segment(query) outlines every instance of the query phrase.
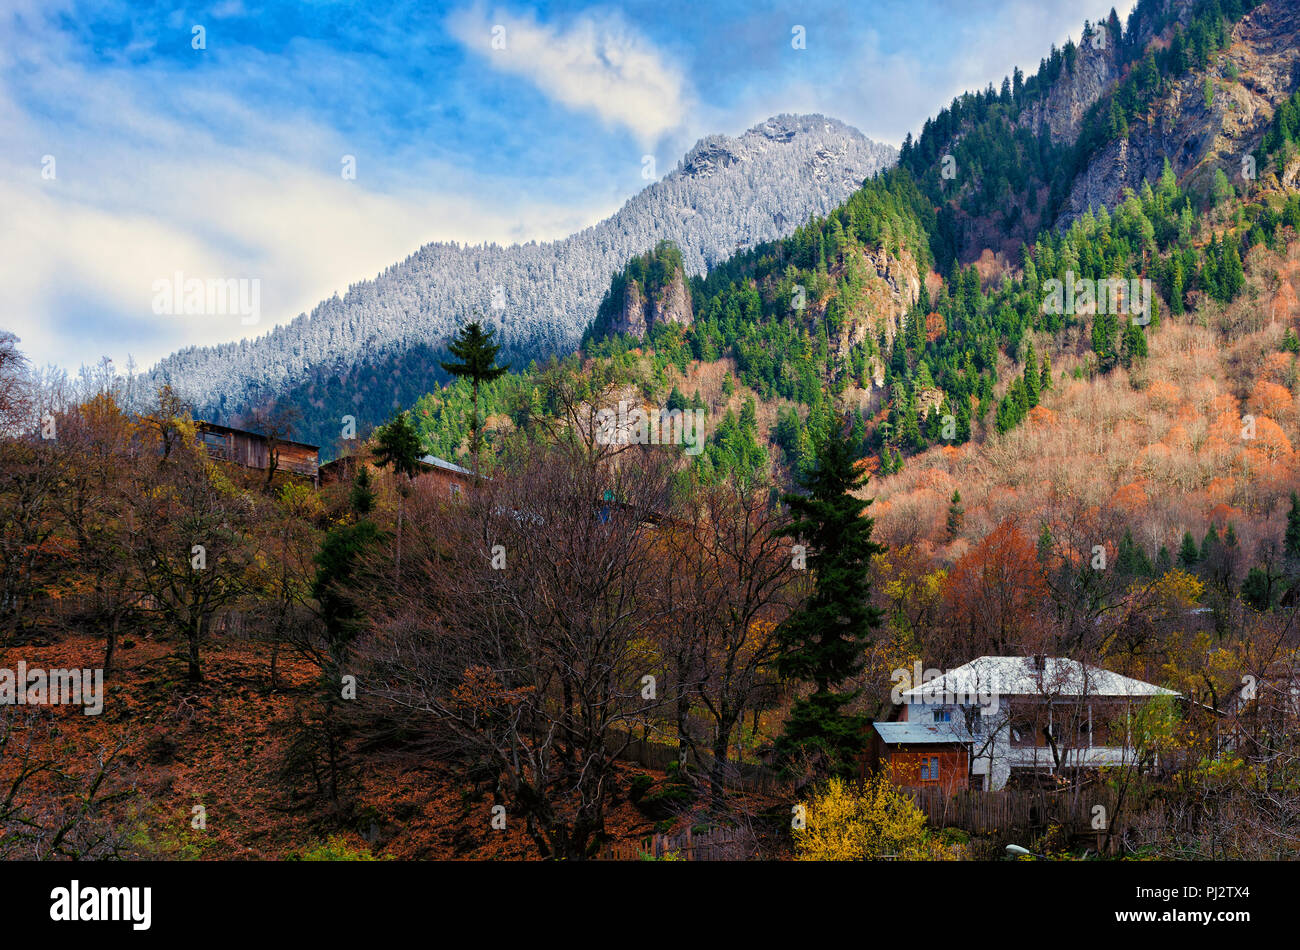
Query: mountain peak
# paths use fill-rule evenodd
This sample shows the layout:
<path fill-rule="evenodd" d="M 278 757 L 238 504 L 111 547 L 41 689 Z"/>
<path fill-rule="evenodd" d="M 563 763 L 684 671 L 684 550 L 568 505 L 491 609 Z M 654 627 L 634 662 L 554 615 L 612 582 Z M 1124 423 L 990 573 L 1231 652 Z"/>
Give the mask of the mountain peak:
<path fill-rule="evenodd" d="M 499 332 L 503 360 L 518 364 L 576 347 L 614 276 L 629 260 L 668 240 L 679 246 L 685 276 L 697 275 L 743 248 L 785 236 L 813 216 L 829 213 L 878 170 L 896 163 L 896 149 L 874 142 L 846 124 L 821 115 L 782 115 L 771 117 L 737 136 L 715 135 L 702 138 L 668 175 L 637 193 L 614 215 L 562 240 L 511 245 L 429 243 L 370 280 L 359 283 L 256 340 L 181 350 L 159 363 L 144 381 L 149 389 L 168 382 L 205 417 L 224 422 L 267 400 L 285 400 L 302 410 L 305 438 L 331 444 L 341 415 L 354 415 L 361 426 L 386 418 L 395 402 L 409 404 L 445 378 L 437 365 L 447 338 L 476 314 Z"/>
<path fill-rule="evenodd" d="M 886 150 L 891 147 L 872 142 L 857 129 L 840 121 L 818 114 L 783 114 L 770 117 L 737 136 L 714 134 L 700 139 L 683 157 L 673 174 L 689 178 L 709 178 L 720 170 L 756 158 L 774 145 L 792 145 L 799 141 L 821 143 L 832 147 L 843 146 L 850 142 Z"/>

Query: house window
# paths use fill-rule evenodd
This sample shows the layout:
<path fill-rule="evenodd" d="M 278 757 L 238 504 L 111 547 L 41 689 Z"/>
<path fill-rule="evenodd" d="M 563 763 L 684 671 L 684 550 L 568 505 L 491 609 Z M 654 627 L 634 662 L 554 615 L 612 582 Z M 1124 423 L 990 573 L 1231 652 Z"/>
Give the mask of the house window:
<path fill-rule="evenodd" d="M 458 498 L 461 494 L 461 487 L 458 483 L 452 482 L 449 487 L 451 498 Z"/>
<path fill-rule="evenodd" d="M 921 764 L 920 777 L 922 781 L 931 781 L 938 780 L 939 776 L 938 771 L 938 763 L 939 761 L 937 756 L 926 756 L 921 758 Z"/>
<path fill-rule="evenodd" d="M 951 710 L 947 708 L 942 708 L 933 710 L 933 723 L 949 723 L 951 720 Z"/>

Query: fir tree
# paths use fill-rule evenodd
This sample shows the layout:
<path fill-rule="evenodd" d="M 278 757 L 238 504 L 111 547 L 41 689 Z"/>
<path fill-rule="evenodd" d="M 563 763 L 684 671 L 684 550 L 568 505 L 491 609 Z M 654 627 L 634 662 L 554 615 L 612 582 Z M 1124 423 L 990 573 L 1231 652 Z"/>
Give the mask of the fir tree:
<path fill-rule="evenodd" d="M 1122 340 L 1120 360 L 1125 369 L 1130 368 L 1135 362 L 1140 364 L 1148 356 L 1148 347 L 1145 334 L 1140 325 L 1130 322 L 1125 328 Z"/>
<path fill-rule="evenodd" d="M 1242 584 L 1241 591 L 1242 600 L 1253 609 L 1259 612 L 1267 611 L 1272 607 L 1274 599 L 1274 585 L 1279 578 L 1273 574 L 1265 567 L 1255 566 L 1250 569 Z"/>
<path fill-rule="evenodd" d="M 1188 569 L 1194 568 L 1199 559 L 1199 550 L 1193 537 L 1190 531 L 1186 531 L 1182 540 L 1179 557 L 1179 561 L 1182 566 Z"/>
<path fill-rule="evenodd" d="M 864 747 L 864 718 L 844 712 L 843 707 L 856 696 L 856 691 L 838 692 L 838 685 L 862 670 L 864 649 L 880 619 L 879 610 L 869 605 L 869 569 L 872 556 L 885 549 L 871 540 L 873 520 L 864 514 L 870 503 L 852 494 L 867 481 L 854 464 L 852 448 L 841 427 L 836 425 L 819 446 L 815 466 L 798 480 L 802 492 L 784 496 L 792 516 L 787 532 L 809 546 L 808 566 L 813 576 L 812 594 L 777 630 L 778 653 L 775 665 L 780 676 L 813 684 L 812 694 L 796 700 L 776 749 L 788 765 L 799 751 L 821 760 L 823 770 L 845 775 L 854 772 L 853 756 Z"/>
<path fill-rule="evenodd" d="M 1171 555 L 1166 545 L 1161 545 L 1157 554 L 1155 562 L 1155 576 L 1162 577 L 1172 569 L 1173 564 Z"/>
<path fill-rule="evenodd" d="M 1098 313 L 1094 318 L 1091 337 L 1093 349 L 1097 356 L 1099 372 L 1106 373 L 1116 367 L 1119 357 L 1116 348 L 1116 340 L 1118 333 L 1118 322 L 1115 315 L 1108 313 Z"/>
<path fill-rule="evenodd" d="M 481 435 L 481 422 L 479 416 L 479 404 L 480 388 L 483 383 L 494 381 L 506 373 L 510 366 L 496 366 L 496 357 L 502 347 L 493 342 L 494 331 L 490 328 L 485 329 L 478 321 L 471 321 L 448 343 L 448 350 L 459 362 L 444 362 L 440 364 L 445 371 L 458 378 L 465 378 L 471 382 L 473 393 L 473 416 L 471 422 L 471 453 L 475 472 L 479 471 L 479 450 Z"/>
<path fill-rule="evenodd" d="M 358 467 L 349 496 L 349 503 L 351 508 L 356 515 L 363 517 L 371 513 L 375 502 L 375 495 L 371 485 L 371 480 L 368 467 L 361 463 Z"/>
<path fill-rule="evenodd" d="M 1220 545 L 1220 539 L 1216 528 L 1212 523 L 1204 537 L 1200 551 L 1200 562 L 1208 562 L 1217 551 Z"/>
<path fill-rule="evenodd" d="M 410 420 L 408 412 L 403 411 L 396 414 L 392 420 L 375 431 L 374 438 L 376 446 L 374 454 L 375 462 L 381 467 L 391 467 L 394 472 L 405 477 L 399 482 L 398 493 L 399 499 L 395 557 L 395 576 L 400 580 L 404 502 L 409 489 L 409 484 L 419 468 L 422 449 L 419 436 Z"/>
<path fill-rule="evenodd" d="M 1300 498 L 1294 490 L 1290 495 L 1291 506 L 1287 516 L 1287 523 L 1284 537 L 1283 554 L 1289 558 L 1300 558 Z"/>
<path fill-rule="evenodd" d="M 959 535 L 964 523 L 964 508 L 959 490 L 954 490 L 948 511 L 947 524 L 948 540 L 953 540 Z"/>
<path fill-rule="evenodd" d="M 373 437 L 375 443 L 374 460 L 381 467 L 391 467 L 395 473 L 405 475 L 408 479 L 414 477 L 419 468 L 419 461 L 423 453 L 419 436 L 406 410 L 398 413 L 387 423 L 376 430 Z"/>
<path fill-rule="evenodd" d="M 1152 566 L 1145 552 L 1134 540 L 1131 529 L 1126 529 L 1124 534 L 1118 546 L 1116 562 L 1116 569 L 1121 575 L 1126 577 L 1149 576 L 1152 572 Z"/>
<path fill-rule="evenodd" d="M 1028 346 L 1023 373 L 1024 387 L 1028 407 L 1032 409 L 1039 404 L 1041 379 L 1033 346 L 1031 341 Z"/>

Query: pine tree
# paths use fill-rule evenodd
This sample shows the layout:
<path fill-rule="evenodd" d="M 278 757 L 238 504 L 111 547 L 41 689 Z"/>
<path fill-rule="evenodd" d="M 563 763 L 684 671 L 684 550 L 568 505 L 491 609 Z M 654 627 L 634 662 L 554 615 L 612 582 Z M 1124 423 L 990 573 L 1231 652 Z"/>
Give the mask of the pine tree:
<path fill-rule="evenodd" d="M 1157 554 L 1154 567 L 1154 572 L 1156 577 L 1162 577 L 1172 569 L 1172 557 L 1166 545 L 1161 545 Z"/>
<path fill-rule="evenodd" d="M 1186 531 L 1183 537 L 1179 557 L 1179 561 L 1185 568 L 1189 569 L 1194 568 L 1199 559 L 1199 550 L 1193 537 L 1190 531 Z"/>
<path fill-rule="evenodd" d="M 440 362 L 441 368 L 456 377 L 470 379 L 473 391 L 473 417 L 471 421 L 471 453 L 475 472 L 479 471 L 479 449 L 481 434 L 481 423 L 479 417 L 479 402 L 480 388 L 483 383 L 496 380 L 508 371 L 510 365 L 496 366 L 496 359 L 501 347 L 493 342 L 494 331 L 490 328 L 485 329 L 478 321 L 471 321 L 448 343 L 448 351 L 460 362 Z"/>
<path fill-rule="evenodd" d="M 1294 490 L 1290 495 L 1291 506 L 1288 514 L 1284 538 L 1283 553 L 1287 558 L 1300 558 L 1300 498 Z"/>
<path fill-rule="evenodd" d="M 351 508 L 356 515 L 363 517 L 371 513 L 375 502 L 375 495 L 371 485 L 371 480 L 368 467 L 361 463 L 357 470 L 349 496 L 349 503 Z"/>
<path fill-rule="evenodd" d="M 852 494 L 867 481 L 855 466 L 851 446 L 840 425 L 829 432 L 818 449 L 815 466 L 797 481 L 803 492 L 783 497 L 792 514 L 787 533 L 809 545 L 808 567 L 813 573 L 813 593 L 777 630 L 778 654 L 775 665 L 780 676 L 813 684 L 813 693 L 796 700 L 776 749 L 788 766 L 799 751 L 819 760 L 823 771 L 850 775 L 854 770 L 853 756 L 863 748 L 865 720 L 842 710 L 856 695 L 856 691 L 838 692 L 835 687 L 862 670 L 864 649 L 880 619 L 880 612 L 868 603 L 870 558 L 885 549 L 871 540 L 873 520 L 864 514 L 870 503 Z"/>
<path fill-rule="evenodd" d="M 1023 373 L 1024 387 L 1028 408 L 1032 409 L 1039 404 L 1041 379 L 1033 346 L 1031 341 L 1028 346 Z"/>
<path fill-rule="evenodd" d="M 964 508 L 959 490 L 954 490 L 948 511 L 947 524 L 948 540 L 955 540 L 964 525 Z"/>

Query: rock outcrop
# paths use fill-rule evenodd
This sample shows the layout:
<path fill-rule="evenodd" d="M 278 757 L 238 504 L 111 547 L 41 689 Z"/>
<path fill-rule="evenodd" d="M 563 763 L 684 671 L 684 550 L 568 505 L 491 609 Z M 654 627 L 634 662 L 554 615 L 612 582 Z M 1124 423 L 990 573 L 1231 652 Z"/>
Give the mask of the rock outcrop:
<path fill-rule="evenodd" d="M 1039 132 L 1046 126 L 1053 142 L 1057 144 L 1069 144 L 1076 140 L 1082 128 L 1083 120 L 1089 108 L 1105 95 L 1119 75 L 1113 44 L 1098 45 L 1092 40 L 1093 35 L 1106 35 L 1102 28 L 1094 26 L 1095 34 L 1085 35 L 1077 50 L 1073 71 L 1064 71 L 1045 98 L 1034 102 L 1023 110 L 1017 121 L 1017 126 Z"/>
<path fill-rule="evenodd" d="M 1057 225 L 1062 228 L 1091 208 L 1116 205 L 1127 187 L 1138 191 L 1144 181 L 1156 182 L 1167 159 L 1184 187 L 1206 191 L 1217 168 L 1238 184 L 1242 183 L 1243 158 L 1257 146 L 1277 107 L 1291 92 L 1300 52 L 1300 8 L 1291 3 L 1269 2 L 1246 15 L 1233 29 L 1231 45 L 1204 71 L 1198 71 L 1176 80 L 1145 122 L 1131 124 L 1128 137 L 1111 143 L 1097 154 L 1075 180 Z M 1209 102 L 1206 95 L 1206 79 L 1213 85 Z"/>
<path fill-rule="evenodd" d="M 683 271 L 679 268 L 662 286 L 646 288 L 637 280 L 627 280 L 622 308 L 614 318 L 611 328 L 614 333 L 629 334 L 642 339 L 652 327 L 666 323 L 674 323 L 686 326 L 692 325 L 694 317 L 691 295 Z"/>

